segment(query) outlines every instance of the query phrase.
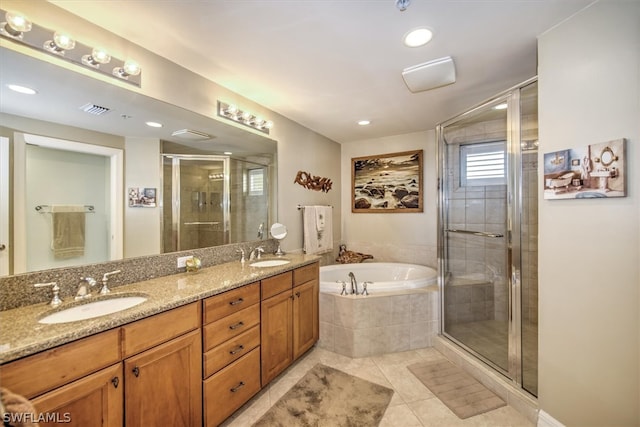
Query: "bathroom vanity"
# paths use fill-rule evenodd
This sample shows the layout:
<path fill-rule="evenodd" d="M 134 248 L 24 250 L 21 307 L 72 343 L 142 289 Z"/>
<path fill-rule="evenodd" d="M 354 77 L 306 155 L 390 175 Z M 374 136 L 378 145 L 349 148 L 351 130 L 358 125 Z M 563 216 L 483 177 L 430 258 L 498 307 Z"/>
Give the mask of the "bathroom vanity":
<path fill-rule="evenodd" d="M 38 411 L 53 421 L 70 421 L 69 425 L 140 426 L 160 425 L 217 426 L 318 341 L 318 314 L 319 266 L 317 256 L 288 255 L 289 264 L 261 268 L 235 262 L 211 267 L 194 274 L 186 273 L 149 280 L 114 289 L 113 293 L 144 293 L 149 299 L 140 305 L 114 314 L 76 322 L 48 325 L 37 322 L 51 310 L 47 304 L 38 304 L 0 312 L 0 320 L 3 324 L 0 375 L 2 386 L 30 399 Z"/>

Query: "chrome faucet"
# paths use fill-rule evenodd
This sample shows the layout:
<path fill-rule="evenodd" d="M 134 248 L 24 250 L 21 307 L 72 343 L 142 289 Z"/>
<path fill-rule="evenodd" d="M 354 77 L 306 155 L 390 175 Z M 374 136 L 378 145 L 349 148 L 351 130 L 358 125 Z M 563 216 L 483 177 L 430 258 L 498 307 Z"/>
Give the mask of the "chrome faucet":
<path fill-rule="evenodd" d="M 358 295 L 357 281 L 353 272 L 349 272 L 349 276 L 351 283 L 351 288 L 352 294 L 357 295 Z"/>
<path fill-rule="evenodd" d="M 98 292 L 102 295 L 108 294 L 110 291 L 108 288 L 108 281 L 110 276 L 121 272 L 121 270 L 116 270 L 114 271 L 105 273 L 103 276 L 102 281 L 101 279 L 102 286 L 101 290 Z"/>
<path fill-rule="evenodd" d="M 259 246 L 252 250 L 251 249 L 249 260 L 252 261 L 256 259 L 261 259 L 261 254 L 264 253 L 264 248 L 261 246 Z"/>
<path fill-rule="evenodd" d="M 88 277 L 81 277 L 76 295 L 74 299 L 77 300 L 85 299 L 91 297 L 90 288 L 97 283 L 95 279 Z"/>
<path fill-rule="evenodd" d="M 264 223 L 260 223 L 258 229 L 257 237 L 261 240 L 264 238 Z"/>

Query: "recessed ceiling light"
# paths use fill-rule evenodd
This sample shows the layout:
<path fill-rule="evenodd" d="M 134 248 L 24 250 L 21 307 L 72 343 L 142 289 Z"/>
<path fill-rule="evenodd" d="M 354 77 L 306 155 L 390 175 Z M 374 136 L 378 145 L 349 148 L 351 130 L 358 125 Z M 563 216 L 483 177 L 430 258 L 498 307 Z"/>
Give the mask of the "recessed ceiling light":
<path fill-rule="evenodd" d="M 502 103 L 493 107 L 493 109 L 498 110 L 506 109 L 508 105 L 506 104 L 508 103 Z"/>
<path fill-rule="evenodd" d="M 365 126 L 370 124 L 370 121 L 368 120 L 361 120 L 356 123 L 361 126 Z"/>
<path fill-rule="evenodd" d="M 37 91 L 31 88 L 24 86 L 13 84 L 7 84 L 7 87 L 13 91 L 23 94 L 25 94 L 32 95 L 37 93 Z"/>
<path fill-rule="evenodd" d="M 432 31 L 426 28 L 419 28 L 411 31 L 406 34 L 404 38 L 404 44 L 408 47 L 418 47 L 422 46 L 426 44 L 431 40 L 433 35 Z"/>
<path fill-rule="evenodd" d="M 147 121 L 146 124 L 147 126 L 151 127 L 160 128 L 164 126 L 160 123 L 151 121 Z"/>
<path fill-rule="evenodd" d="M 233 153 L 229 151 L 225 151 L 224 154 L 227 155 L 232 155 Z"/>

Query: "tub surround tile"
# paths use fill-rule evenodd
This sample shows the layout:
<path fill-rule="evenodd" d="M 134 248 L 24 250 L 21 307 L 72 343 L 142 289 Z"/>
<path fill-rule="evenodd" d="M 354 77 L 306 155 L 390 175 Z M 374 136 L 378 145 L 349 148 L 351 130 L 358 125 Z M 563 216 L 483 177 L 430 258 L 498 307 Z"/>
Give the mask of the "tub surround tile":
<path fill-rule="evenodd" d="M 291 263 L 281 266 L 262 268 L 251 267 L 247 262 L 243 264 L 238 261 L 221 264 L 202 269 L 196 273 L 183 273 L 165 276 L 112 288 L 112 295 L 118 293 L 141 293 L 147 295 L 147 301 L 135 307 L 113 314 L 76 322 L 48 325 L 38 323 L 38 319 L 51 310 L 47 302 L 38 303 L 0 312 L 0 363 L 6 362 L 134 321 L 211 296 L 317 261 L 318 257 L 292 254 L 287 256 Z M 59 309 L 66 308 L 64 303 Z"/>

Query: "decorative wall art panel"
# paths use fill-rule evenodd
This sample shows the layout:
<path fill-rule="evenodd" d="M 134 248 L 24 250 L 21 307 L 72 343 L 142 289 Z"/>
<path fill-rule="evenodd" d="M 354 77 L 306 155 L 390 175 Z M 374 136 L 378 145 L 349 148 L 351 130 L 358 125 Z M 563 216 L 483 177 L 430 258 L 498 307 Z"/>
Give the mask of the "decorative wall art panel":
<path fill-rule="evenodd" d="M 595 198 L 626 197 L 627 175 L 625 145 L 625 138 L 589 145 L 584 147 L 568 149 L 544 154 L 544 199 L 572 199 Z"/>

